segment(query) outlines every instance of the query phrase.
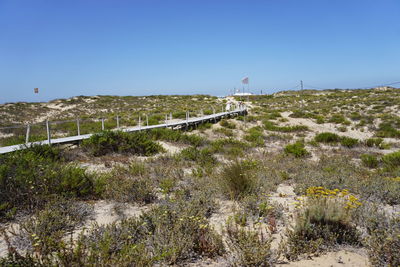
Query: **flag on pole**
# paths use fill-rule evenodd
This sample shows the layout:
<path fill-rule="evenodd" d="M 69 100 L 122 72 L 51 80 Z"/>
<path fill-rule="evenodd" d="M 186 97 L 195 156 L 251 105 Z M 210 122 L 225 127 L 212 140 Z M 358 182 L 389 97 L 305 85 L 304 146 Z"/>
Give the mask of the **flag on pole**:
<path fill-rule="evenodd" d="M 34 93 L 37 93 L 35 94 L 39 93 L 39 89 L 38 88 L 34 88 Z"/>
<path fill-rule="evenodd" d="M 248 84 L 249 83 L 249 79 L 250 78 L 246 77 L 242 79 L 242 84 Z"/>

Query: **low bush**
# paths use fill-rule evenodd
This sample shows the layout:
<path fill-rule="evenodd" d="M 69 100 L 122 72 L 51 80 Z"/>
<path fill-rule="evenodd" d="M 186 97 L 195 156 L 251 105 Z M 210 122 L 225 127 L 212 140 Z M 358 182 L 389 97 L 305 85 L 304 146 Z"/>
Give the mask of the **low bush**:
<path fill-rule="evenodd" d="M 180 132 L 182 131 L 173 130 L 165 128 L 158 128 L 150 131 L 149 130 L 149 135 L 155 140 L 160 140 L 172 142 L 178 142 L 195 146 L 199 146 L 204 144 L 207 141 L 205 139 L 198 135 L 192 134 L 187 134 Z"/>
<path fill-rule="evenodd" d="M 349 148 L 352 148 L 358 145 L 359 141 L 359 140 L 354 138 L 348 137 L 341 137 L 341 138 L 340 142 L 342 146 Z"/>
<path fill-rule="evenodd" d="M 189 161 L 194 161 L 198 163 L 202 166 L 206 166 L 206 165 L 215 163 L 217 161 L 216 160 L 209 149 L 207 148 L 199 149 L 195 147 L 191 147 L 184 149 L 177 155 L 178 159 L 181 159 Z"/>
<path fill-rule="evenodd" d="M 143 204 L 150 203 L 156 199 L 154 188 L 154 183 L 149 177 L 136 174 L 136 170 L 131 168 L 121 167 L 117 167 L 108 175 L 104 175 L 102 178 L 103 187 L 102 190 L 102 196 L 107 199 L 117 200 L 118 202 L 139 203 Z"/>
<path fill-rule="evenodd" d="M 375 155 L 368 154 L 362 154 L 361 157 L 360 157 L 363 164 L 365 166 L 369 168 L 376 168 L 378 166 L 379 162 Z"/>
<path fill-rule="evenodd" d="M 219 183 L 224 194 L 232 199 L 239 199 L 256 191 L 259 181 L 255 171 L 257 167 L 257 162 L 248 160 L 242 161 L 236 161 L 227 165 L 223 168 L 219 174 Z"/>
<path fill-rule="evenodd" d="M 284 249 L 284 254 L 289 260 L 297 259 L 300 254 L 312 254 L 332 248 L 336 245 L 344 244 L 357 246 L 360 245 L 360 235 L 353 221 L 354 211 L 361 203 L 351 194 L 346 190 L 331 190 L 320 187 L 312 187 L 307 190 L 307 199 L 299 206 L 294 229 L 287 229 L 287 242 Z"/>
<path fill-rule="evenodd" d="M 61 248 L 62 240 L 67 233 L 72 233 L 73 230 L 91 216 L 93 212 L 93 207 L 87 204 L 80 202 L 72 202 L 69 200 L 63 198 L 59 198 L 49 202 L 44 208 L 43 210 L 38 211 L 32 216 L 19 224 L 19 229 L 15 232 L 12 231 L 12 236 L 9 238 L 10 246 L 14 247 L 20 250 L 25 250 L 29 252 L 34 252 L 42 254 L 49 254 Z"/>
<path fill-rule="evenodd" d="M 333 115 L 332 115 L 330 119 L 327 121 L 329 122 L 337 124 L 340 124 L 349 125 L 350 123 L 343 115 L 339 114 L 335 114 Z"/>
<path fill-rule="evenodd" d="M 136 132 L 130 133 L 119 131 L 104 131 L 97 134 L 92 135 L 89 139 L 84 140 L 82 145 L 85 150 L 89 152 L 95 156 L 101 156 L 110 153 L 128 153 L 146 156 L 150 156 L 163 151 L 162 146 L 152 140 L 148 133 L 144 132 Z"/>
<path fill-rule="evenodd" d="M 33 265 L 56 266 L 150 266 L 183 265 L 188 261 L 199 258 L 214 258 L 224 253 L 224 245 L 221 237 L 210 226 L 207 220 L 207 203 L 211 201 L 204 196 L 189 195 L 189 197 L 177 198 L 172 201 L 167 200 L 163 203 L 142 214 L 139 218 L 135 217 L 106 225 L 94 225 L 91 229 L 81 233 L 77 238 L 74 245 L 69 245 L 65 239 L 61 239 L 58 244 L 54 245 L 52 250 L 39 250 L 24 256 L 14 254 L 2 262 L 9 265 L 13 263 L 13 259 L 18 258 L 20 262 L 37 263 Z"/>
<path fill-rule="evenodd" d="M 247 133 L 244 137 L 245 140 L 249 142 L 253 145 L 256 146 L 260 146 L 264 145 L 264 138 L 263 129 L 260 127 L 252 127 L 254 128 L 250 128 Z"/>
<path fill-rule="evenodd" d="M 229 129 L 234 129 L 236 128 L 236 124 L 232 123 L 234 122 L 230 122 L 227 120 L 221 120 L 220 123 L 221 126 Z"/>
<path fill-rule="evenodd" d="M 231 252 L 235 266 L 237 264 L 240 266 L 273 266 L 276 260 L 271 250 L 271 245 L 272 237 L 267 236 L 257 229 L 245 229 L 231 222 L 228 222 L 225 230 L 226 234 L 226 241 L 230 252 Z"/>
<path fill-rule="evenodd" d="M 223 139 L 218 139 L 214 141 L 210 144 L 210 147 L 211 153 L 221 153 L 230 158 L 234 158 L 240 156 L 242 156 L 245 150 L 249 148 L 249 145 L 245 143 L 232 138 L 227 138 Z"/>
<path fill-rule="evenodd" d="M 381 159 L 384 165 L 389 168 L 395 168 L 400 167 L 400 151 L 396 151 L 398 152 L 394 152 L 384 155 Z"/>
<path fill-rule="evenodd" d="M 400 138 L 400 131 L 395 128 L 391 123 L 381 123 L 376 133 L 376 136 L 383 138 Z"/>
<path fill-rule="evenodd" d="M 316 142 L 329 143 L 336 143 L 340 141 L 340 136 L 334 133 L 327 132 L 323 132 L 316 135 L 314 139 Z"/>
<path fill-rule="evenodd" d="M 263 121 L 264 127 L 265 129 L 270 131 L 289 132 L 297 132 L 306 131 L 310 129 L 307 126 L 303 125 L 284 126 L 279 126 L 275 125 L 272 121 L 266 120 Z"/>
<path fill-rule="evenodd" d="M 378 227 L 372 231 L 371 230 L 371 235 L 367 242 L 368 253 L 370 262 L 373 266 L 400 266 L 400 218 L 393 217 L 388 220 L 387 224 L 382 227 Z"/>
<path fill-rule="evenodd" d="M 380 146 L 383 142 L 384 141 L 383 138 L 370 138 L 365 141 L 365 145 L 369 147 L 380 147 Z"/>
<path fill-rule="evenodd" d="M 42 207 L 53 195 L 57 195 L 72 198 L 84 198 L 96 196 L 95 187 L 96 180 L 93 175 L 87 174 L 83 168 L 70 164 L 63 164 L 60 158 L 60 152 L 55 148 L 48 146 L 36 146 L 23 150 L 17 151 L 0 157 L 0 219 L 7 217 L 8 212 L 19 209 Z"/>
<path fill-rule="evenodd" d="M 293 155 L 298 158 L 307 156 L 310 154 L 306 149 L 304 143 L 300 142 L 296 142 L 296 143 L 286 145 L 284 149 L 285 154 L 289 154 Z"/>

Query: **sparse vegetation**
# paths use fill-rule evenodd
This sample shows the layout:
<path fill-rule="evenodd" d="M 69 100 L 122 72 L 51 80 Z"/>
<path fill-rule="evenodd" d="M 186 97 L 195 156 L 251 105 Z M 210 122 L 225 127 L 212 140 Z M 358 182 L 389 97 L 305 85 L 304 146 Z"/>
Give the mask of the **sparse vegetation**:
<path fill-rule="evenodd" d="M 99 156 L 104 155 L 108 153 L 128 153 L 140 155 L 147 156 L 153 155 L 159 152 L 163 151 L 163 148 L 158 144 L 151 140 L 149 135 L 145 132 L 138 132 L 128 133 L 120 131 L 105 131 L 100 133 L 92 135 L 89 139 L 83 141 L 83 145 L 84 149 L 90 153 L 95 156 Z"/>
<path fill-rule="evenodd" d="M 55 110 L 51 104 L 66 108 L 73 104 L 77 109 L 56 112 L 60 118 L 72 121 L 51 124 L 53 136 L 76 134 L 76 115 L 81 119 L 81 134 L 99 132 L 79 146 L 34 146 L 28 149 L 0 156 L 0 242 L 0 266 L 167 266 L 203 265 L 212 260 L 216 265 L 271 266 L 284 259 L 291 261 L 321 255 L 328 251 L 351 251 L 355 253 L 362 247 L 369 255 L 359 255 L 374 266 L 397 266 L 399 245 L 400 164 L 398 131 L 400 126 L 397 112 L 400 99 L 400 91 L 350 90 L 301 91 L 249 96 L 245 103 L 251 102 L 248 115 L 211 122 L 179 130 L 157 129 L 135 133 L 124 133 L 123 126 L 139 125 L 139 115 L 141 125 L 163 123 L 167 117 L 185 119 L 188 110 L 191 117 L 202 114 L 211 114 L 236 98 L 222 99 L 208 96 L 86 97 L 52 101 L 48 109 L 45 104 L 10 104 L 8 109 L 0 108 L 4 114 L 10 114 L 10 120 L 4 115 L 4 125 L 13 125 L 22 116 L 32 119 Z M 0 142 L 23 143 L 26 127 L 12 130 L 1 129 Z M 31 141 L 41 135 L 45 139 L 45 128 L 42 122 L 31 127 Z M 118 114 L 121 131 L 100 131 L 103 117 L 106 130 L 115 128 Z M 184 102 L 193 98 L 193 106 L 187 107 Z"/>
<path fill-rule="evenodd" d="M 33 146 L 33 147 L 2 156 L 0 158 L 0 219 L 10 218 L 18 209 L 33 209 L 44 206 L 53 196 L 63 196 L 69 198 L 90 198 L 96 195 L 95 188 L 96 181 L 94 177 L 86 173 L 84 169 L 72 164 L 63 164 L 61 160 L 61 155 L 60 150 L 49 146 Z"/>
<path fill-rule="evenodd" d="M 315 137 L 315 141 L 317 142 L 328 143 L 336 143 L 340 141 L 340 136 L 336 135 L 338 134 L 328 132 L 324 132 L 324 133 L 317 134 Z"/>
<path fill-rule="evenodd" d="M 258 182 L 258 178 L 255 173 L 255 170 L 257 166 L 257 162 L 247 160 L 243 161 L 237 161 L 227 165 L 221 172 L 219 175 L 219 182 L 222 190 L 226 196 L 232 199 L 236 199 L 241 198 L 249 194 L 254 193 L 257 188 Z"/>
<path fill-rule="evenodd" d="M 295 142 L 297 143 L 290 144 L 285 147 L 284 150 L 286 154 L 291 154 L 295 156 L 296 157 L 304 157 L 310 154 L 305 148 L 305 147 L 304 143 L 300 142 Z"/>

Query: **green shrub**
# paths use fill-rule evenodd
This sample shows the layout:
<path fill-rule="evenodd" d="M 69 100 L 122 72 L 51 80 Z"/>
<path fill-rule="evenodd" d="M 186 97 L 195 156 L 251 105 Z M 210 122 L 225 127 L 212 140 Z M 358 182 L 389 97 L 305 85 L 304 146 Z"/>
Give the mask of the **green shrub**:
<path fill-rule="evenodd" d="M 105 227 L 99 227 L 93 230 L 87 235 L 81 237 L 80 243 L 85 245 L 88 250 L 88 255 L 97 255 L 91 259 L 99 264 L 116 262 L 114 263 L 123 262 L 130 263 L 125 265 L 140 264 L 137 266 L 150 265 L 155 263 L 174 264 L 196 257 L 208 257 L 212 258 L 222 254 L 224 249 L 221 237 L 214 232 L 205 218 L 204 200 L 194 198 L 188 201 L 178 200 L 174 203 L 170 202 L 152 209 L 142 215 L 140 219 L 130 219 L 122 221 L 120 224 L 112 224 Z M 132 256 L 128 255 L 134 252 Z"/>
<path fill-rule="evenodd" d="M 153 202 L 156 198 L 154 187 L 154 183 L 149 177 L 143 176 L 139 176 L 135 175 L 135 171 L 129 168 L 123 167 L 116 167 L 110 174 L 103 177 L 103 185 L 102 196 L 107 199 L 115 200 L 123 203 L 127 202 L 133 203 L 137 202 L 138 203 L 144 204 Z"/>
<path fill-rule="evenodd" d="M 219 182 L 223 193 L 232 199 L 238 199 L 255 192 L 257 190 L 257 186 L 259 182 L 258 178 L 254 170 L 257 168 L 257 162 L 253 161 L 246 160 L 244 161 L 236 161 L 225 166 L 222 170 L 219 175 Z"/>
<path fill-rule="evenodd" d="M 234 262 L 240 266 L 274 266 L 275 259 L 271 250 L 271 243 L 272 239 L 269 237 L 265 237 L 263 233 L 261 233 L 256 229 L 246 229 L 242 228 L 231 222 L 228 222 L 226 229 L 226 236 L 228 247 L 234 259 Z"/>
<path fill-rule="evenodd" d="M 12 239 L 11 243 L 18 249 L 27 249 L 31 252 L 35 251 L 41 254 L 48 254 L 61 248 L 62 240 L 66 234 L 71 232 L 84 222 L 88 218 L 93 214 L 93 207 L 87 204 L 79 202 L 72 202 L 69 200 L 60 198 L 51 201 L 45 206 L 43 210 L 38 211 L 32 216 L 21 223 L 15 237 Z"/>
<path fill-rule="evenodd" d="M 36 146 L 23 150 L 17 151 L 0 157 L 0 218 L 6 215 L 6 213 L 14 208 L 32 208 L 44 206 L 52 195 L 59 195 L 71 198 L 72 197 L 86 198 L 95 196 L 95 180 L 93 176 L 86 173 L 84 169 L 78 167 L 72 164 L 64 165 L 60 159 L 60 155 L 58 150 L 49 146 L 37 147 Z"/>
<path fill-rule="evenodd" d="M 375 168 L 377 167 L 379 162 L 376 156 L 368 154 L 362 154 L 361 156 L 361 160 L 364 166 L 368 167 L 369 168 Z"/>
<path fill-rule="evenodd" d="M 230 122 L 227 120 L 221 120 L 220 123 L 221 126 L 229 129 L 235 129 L 236 127 L 236 125 L 234 123 Z"/>
<path fill-rule="evenodd" d="M 324 117 L 322 116 L 316 116 L 316 122 L 317 124 L 321 124 L 325 123 Z"/>
<path fill-rule="evenodd" d="M 284 152 L 287 154 L 291 154 L 298 158 L 307 156 L 310 154 L 306 149 L 304 143 L 300 142 L 296 142 L 296 143 L 286 145 L 284 149 Z"/>
<path fill-rule="evenodd" d="M 381 138 L 370 138 L 365 141 L 365 145 L 369 147 L 381 147 L 379 146 L 383 143 L 383 139 Z"/>
<path fill-rule="evenodd" d="M 400 151 L 399 151 L 384 155 L 381 160 L 385 165 L 386 167 L 393 168 L 400 167 Z"/>
<path fill-rule="evenodd" d="M 163 151 L 162 146 L 154 142 L 149 135 L 145 132 L 136 132 L 130 133 L 119 131 L 105 131 L 100 133 L 92 135 L 90 138 L 83 141 L 83 148 L 88 151 L 95 156 L 101 156 L 110 153 L 129 153 L 141 155 L 146 156 L 150 156 Z"/>
<path fill-rule="evenodd" d="M 142 214 L 139 218 L 135 217 L 106 225 L 93 225 L 91 229 L 82 232 L 78 237 L 74 238 L 74 245 L 68 244 L 68 240 L 60 237 L 54 233 L 63 233 L 56 229 L 65 229 L 65 223 L 58 218 L 54 218 L 55 222 L 45 219 L 45 223 L 37 224 L 42 228 L 46 225 L 52 226 L 50 229 L 42 229 L 47 235 L 38 237 L 32 236 L 38 250 L 29 252 L 24 256 L 16 254 L 10 254 L 8 258 L 0 260 L 3 264 L 12 264 L 17 257 L 20 263 L 35 263 L 39 266 L 150 266 L 183 265 L 189 261 L 205 257 L 214 258 L 224 253 L 224 245 L 221 237 L 210 226 L 206 218 L 211 200 L 206 196 L 191 195 L 187 198 L 178 196 L 172 201 L 166 200 L 159 205 Z M 49 233 L 56 243 L 42 243 L 42 239 L 49 238 Z M 50 249 L 43 249 L 45 244 L 51 244 Z M 52 219 L 57 213 L 48 216 Z"/>
<path fill-rule="evenodd" d="M 338 134 L 328 132 L 324 132 L 316 135 L 314 139 L 315 139 L 316 142 L 329 143 L 336 143 L 340 141 L 340 136 L 336 135 Z"/>
<path fill-rule="evenodd" d="M 395 217 L 390 219 L 388 223 L 382 227 L 377 228 L 371 231 L 371 235 L 367 242 L 368 252 L 370 263 L 374 266 L 400 266 L 400 253 L 399 255 L 400 247 L 400 218 Z"/>
<path fill-rule="evenodd" d="M 197 129 L 201 131 L 203 131 L 207 129 L 211 129 L 213 124 L 211 123 L 203 123 L 199 125 L 198 125 Z"/>
<path fill-rule="evenodd" d="M 188 147 L 190 148 L 183 149 L 178 156 L 179 159 L 181 159 L 190 161 L 194 161 L 198 163 L 203 166 L 210 164 L 212 164 L 216 162 L 216 160 L 209 149 L 205 148 L 203 149 L 199 149 L 195 147 Z"/>
<path fill-rule="evenodd" d="M 251 143 L 255 146 L 263 146 L 264 144 L 264 136 L 263 131 L 261 127 L 253 127 L 249 129 L 247 134 L 244 137 L 245 140 Z"/>
<path fill-rule="evenodd" d="M 349 125 L 350 123 L 343 115 L 339 114 L 335 114 L 333 115 L 332 115 L 330 119 L 327 121 L 329 122 L 337 124 L 342 124 Z"/>
<path fill-rule="evenodd" d="M 249 149 L 249 145 L 245 143 L 232 138 L 226 138 L 224 139 L 218 139 L 214 141 L 209 145 L 211 145 L 210 149 L 211 153 L 221 153 L 228 157 L 232 158 L 233 159 L 239 156 L 242 156 L 244 152 L 248 147 Z"/>
<path fill-rule="evenodd" d="M 182 131 L 173 130 L 165 128 L 158 128 L 150 131 L 149 130 L 149 135 L 155 140 L 160 140 L 172 142 L 178 142 L 195 146 L 199 146 L 207 142 L 205 139 L 198 135 L 192 134 L 187 134 L 180 132 Z"/>
<path fill-rule="evenodd" d="M 309 118 L 313 116 L 309 113 L 301 110 L 296 110 L 292 112 L 289 116 L 289 117 L 294 118 Z"/>
<path fill-rule="evenodd" d="M 275 125 L 272 121 L 266 120 L 263 121 L 264 125 L 264 128 L 267 130 L 271 131 L 288 132 L 294 132 L 307 131 L 309 128 L 307 126 L 303 125 L 285 126 L 279 126 Z"/>
<path fill-rule="evenodd" d="M 284 250 L 284 254 L 289 260 L 297 259 L 299 255 L 304 253 L 311 254 L 320 252 L 338 245 L 360 245 L 360 234 L 353 222 L 354 210 L 358 204 L 357 198 L 347 200 L 347 192 L 341 193 L 339 191 L 327 190 L 321 187 L 316 187 L 306 191 L 308 198 L 299 211 L 295 221 L 294 229 L 287 229 L 287 242 Z"/>
<path fill-rule="evenodd" d="M 178 119 L 186 119 L 186 112 L 184 111 L 180 111 L 172 113 L 172 117 Z"/>
<path fill-rule="evenodd" d="M 359 140 L 354 138 L 348 137 L 342 137 L 340 141 L 341 145 L 346 147 L 348 148 L 352 148 L 356 146 L 359 142 Z"/>
<path fill-rule="evenodd" d="M 400 131 L 393 127 L 392 124 L 388 123 L 381 123 L 379 126 L 379 128 L 376 133 L 376 136 L 380 137 L 389 138 L 399 138 L 400 136 Z"/>

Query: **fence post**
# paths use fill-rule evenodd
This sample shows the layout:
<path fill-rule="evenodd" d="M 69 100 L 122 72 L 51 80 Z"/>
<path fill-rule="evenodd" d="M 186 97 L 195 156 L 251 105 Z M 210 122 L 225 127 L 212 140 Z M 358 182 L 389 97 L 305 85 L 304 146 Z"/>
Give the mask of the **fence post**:
<path fill-rule="evenodd" d="M 212 106 L 213 114 L 215 114 L 215 108 L 213 107 Z"/>
<path fill-rule="evenodd" d="M 51 145 L 51 140 L 50 125 L 49 120 L 46 120 L 46 128 L 47 132 L 48 144 Z"/>
<path fill-rule="evenodd" d="M 141 117 L 139 115 L 139 130 L 141 130 Z"/>
<path fill-rule="evenodd" d="M 168 116 L 169 115 L 165 114 L 165 123 L 167 127 L 168 125 Z"/>
<path fill-rule="evenodd" d="M 117 123 L 117 127 L 119 130 L 120 126 L 119 121 L 119 117 L 117 114 L 116 119 Z"/>
<path fill-rule="evenodd" d="M 186 111 L 186 124 L 188 124 L 188 111 Z"/>
<path fill-rule="evenodd" d="M 149 126 L 148 117 L 147 113 L 146 115 L 145 113 L 146 119 L 146 126 Z"/>
<path fill-rule="evenodd" d="M 30 142 L 29 141 L 30 129 L 30 124 L 27 124 L 26 139 L 26 143 Z"/>
<path fill-rule="evenodd" d="M 102 125 L 102 131 L 106 130 L 105 129 L 104 122 L 104 118 L 101 119 Z"/>
<path fill-rule="evenodd" d="M 77 121 L 77 133 L 79 137 L 80 135 L 80 122 L 78 117 L 76 123 Z"/>
<path fill-rule="evenodd" d="M 168 117 L 170 117 L 170 121 L 172 121 L 172 112 L 170 112 L 170 116 Z"/>

